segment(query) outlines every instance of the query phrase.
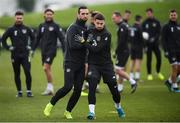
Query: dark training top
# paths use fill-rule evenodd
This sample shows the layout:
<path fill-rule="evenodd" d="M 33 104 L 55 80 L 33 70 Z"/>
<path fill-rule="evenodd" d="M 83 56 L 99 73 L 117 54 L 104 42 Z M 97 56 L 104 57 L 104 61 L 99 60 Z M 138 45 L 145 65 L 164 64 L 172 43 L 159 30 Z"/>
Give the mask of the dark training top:
<path fill-rule="evenodd" d="M 169 21 L 168 23 L 163 26 L 162 33 L 162 42 L 164 50 L 168 52 L 176 52 L 180 53 L 180 25 L 177 24 L 177 22 Z"/>
<path fill-rule="evenodd" d="M 31 49 L 32 44 L 34 41 L 35 37 L 31 29 L 28 27 L 22 24 L 20 25 L 16 25 L 16 24 L 6 30 L 2 37 L 2 42 L 4 47 L 9 50 L 10 46 L 6 43 L 8 42 L 6 41 L 8 37 L 11 39 L 11 46 L 15 47 L 13 48 L 15 49 L 11 52 L 14 54 L 25 55 L 25 56 L 29 55 L 29 50 L 31 50 L 27 47 L 30 47 Z"/>
<path fill-rule="evenodd" d="M 159 45 L 159 42 L 158 42 L 160 34 L 161 28 L 160 22 L 158 20 L 154 18 L 147 18 L 142 24 L 142 28 L 143 32 L 147 32 L 149 35 L 149 39 L 146 41 L 146 45 L 153 44 Z"/>
<path fill-rule="evenodd" d="M 138 50 L 138 49 L 142 49 L 144 44 L 143 42 L 142 33 L 141 25 L 140 24 L 136 24 L 136 22 L 130 29 L 130 39 L 129 37 L 131 45 L 131 49 Z"/>
<path fill-rule="evenodd" d="M 129 25 L 126 23 L 122 21 L 122 23 L 121 21 L 118 25 L 117 36 L 117 47 L 115 52 L 117 53 L 115 54 L 118 54 L 125 51 L 125 50 L 129 50 L 128 44 L 128 40 L 129 36 L 128 38 L 129 34 Z"/>
<path fill-rule="evenodd" d="M 48 21 L 46 22 L 45 22 L 39 25 L 39 26 L 37 34 L 37 38 L 33 48 L 34 51 L 36 49 L 39 43 L 40 41 L 40 43 L 42 54 L 51 55 L 56 55 L 57 45 L 58 37 L 62 45 L 62 49 L 64 53 L 65 48 L 64 47 L 64 33 L 61 27 L 53 21 Z"/>
<path fill-rule="evenodd" d="M 77 19 L 75 23 L 71 24 L 67 30 L 66 34 L 65 45 L 66 46 L 65 49 L 65 62 L 71 62 L 79 64 L 84 65 L 85 61 L 86 53 L 86 48 L 83 42 L 82 44 L 81 41 L 76 39 L 76 36 L 84 37 L 84 34 L 87 29 L 86 24 L 85 26 L 85 21 L 79 20 Z"/>
<path fill-rule="evenodd" d="M 110 63 L 112 64 L 111 55 L 110 47 L 111 45 L 111 35 L 105 27 L 103 30 L 99 31 L 98 30 L 94 28 L 95 29 L 92 29 L 88 35 L 92 35 L 91 39 L 88 40 L 90 40 L 89 44 L 87 41 L 86 46 L 88 48 L 89 52 L 88 59 L 88 63 L 91 64 L 102 65 Z"/>

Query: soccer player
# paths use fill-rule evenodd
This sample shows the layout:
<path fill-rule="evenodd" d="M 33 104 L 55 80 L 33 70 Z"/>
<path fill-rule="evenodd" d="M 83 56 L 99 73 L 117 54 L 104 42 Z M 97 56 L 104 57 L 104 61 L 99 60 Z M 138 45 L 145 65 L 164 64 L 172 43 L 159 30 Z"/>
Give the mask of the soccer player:
<path fill-rule="evenodd" d="M 136 79 L 134 80 L 139 81 L 140 77 L 140 73 L 141 63 L 143 56 L 143 48 L 144 44 L 142 36 L 141 22 L 142 18 L 140 15 L 136 15 L 135 17 L 135 21 L 134 25 L 130 28 L 130 35 L 131 51 L 130 49 L 131 53 L 131 58 L 130 73 L 130 77 Z M 135 75 L 134 72 L 134 68 L 135 70 Z"/>
<path fill-rule="evenodd" d="M 123 16 L 123 21 L 127 23 L 128 25 L 128 22 L 131 16 L 131 11 L 129 10 L 125 10 L 125 12 Z"/>
<path fill-rule="evenodd" d="M 90 18 L 90 23 L 87 28 L 88 28 L 88 31 L 90 31 L 95 28 L 94 21 L 95 14 L 96 15 L 101 12 L 95 11 L 91 11 L 90 14 L 91 15 Z M 88 62 L 87 64 L 88 60 L 88 52 L 90 51 L 87 50 L 86 62 L 85 67 L 85 78 L 87 78 L 88 66 Z M 84 82 L 82 90 L 85 90 L 89 88 L 89 85 L 87 81 L 85 82 Z M 99 90 L 100 86 L 99 88 L 100 80 L 97 86 L 96 91 L 98 93 L 100 93 L 100 88 Z M 85 94 L 85 93 L 81 93 L 82 96 L 87 94 Z"/>
<path fill-rule="evenodd" d="M 124 69 L 125 69 L 125 66 L 128 60 L 129 54 L 128 39 L 129 27 L 127 23 L 123 21 L 121 16 L 120 12 L 117 12 L 117 11 L 113 13 L 112 18 L 113 22 L 118 26 L 117 35 L 117 47 L 115 52 L 117 60 L 116 58 L 116 60 L 115 71 L 118 76 L 128 80 L 130 82 L 132 90 L 131 89 L 131 93 L 135 92 L 136 88 L 137 88 L 137 84 L 135 80 L 134 79 L 129 77 L 128 73 L 126 73 Z M 120 93 L 123 89 L 123 81 L 124 80 L 120 79 L 122 81 L 118 81 L 118 89 Z"/>
<path fill-rule="evenodd" d="M 30 58 L 29 56 L 31 48 L 32 42 L 33 42 L 35 38 L 33 33 L 31 29 L 23 24 L 23 19 L 24 13 L 20 11 L 17 11 L 15 14 L 15 24 L 7 29 L 4 33 L 2 37 L 2 42 L 4 47 L 11 52 L 11 60 L 14 72 L 14 77 L 16 86 L 18 91 L 16 97 L 21 97 L 23 96 L 21 84 L 20 73 L 20 68 L 22 64 L 22 68 L 23 67 L 26 79 L 26 84 L 27 92 L 26 90 L 27 97 L 33 97 L 33 95 L 31 91 L 31 84 L 32 80 L 31 75 L 30 69 L 31 70 Z M 7 42 L 7 38 L 10 38 L 11 42 L 11 45 L 8 45 Z"/>
<path fill-rule="evenodd" d="M 180 92 L 179 88 L 178 90 L 178 85 L 176 81 L 177 75 L 179 72 L 180 74 L 180 36 L 179 38 L 180 32 L 180 27 L 177 22 L 177 17 L 178 17 L 177 13 L 175 9 L 172 9 L 169 14 L 169 19 L 170 19 L 168 23 L 163 26 L 162 33 L 162 38 L 163 46 L 165 54 L 165 55 L 169 61 L 170 65 L 171 63 L 171 67 L 172 71 L 171 74 L 169 78 L 170 79 L 166 81 L 165 84 L 168 88 L 171 91 L 176 92 Z"/>
<path fill-rule="evenodd" d="M 94 20 L 95 27 L 88 35 L 86 46 L 89 50 L 88 61 L 89 67 L 88 72 L 89 92 L 88 98 L 89 106 L 89 113 L 87 117 L 90 120 L 95 119 L 95 110 L 96 98 L 95 94 L 97 85 L 101 78 L 102 75 L 104 82 L 104 84 L 105 82 L 108 86 L 111 92 L 119 117 L 123 117 L 126 115 L 125 114 L 122 109 L 120 103 L 120 95 L 117 89 L 117 84 L 112 62 L 111 57 L 110 44 L 111 46 L 111 35 L 105 27 L 105 19 L 103 15 L 102 14 L 98 14 L 94 17 L 95 21 Z"/>
<path fill-rule="evenodd" d="M 147 71 L 148 73 L 147 80 L 153 80 L 153 78 L 151 68 L 152 56 L 152 52 L 154 52 L 156 57 L 157 62 L 156 67 L 156 71 L 159 79 L 162 80 L 164 79 L 164 77 L 161 72 L 160 74 L 161 62 L 161 54 L 159 46 L 159 39 L 161 27 L 160 22 L 153 16 L 153 12 L 152 8 L 150 8 L 146 9 L 146 11 L 147 18 L 142 24 L 142 26 L 143 32 L 149 33 L 147 34 L 149 35 L 148 39 L 145 40 L 146 51 L 147 55 Z"/>
<path fill-rule="evenodd" d="M 44 95 L 52 95 L 54 92 L 53 85 L 53 81 L 51 69 L 51 66 L 56 55 L 57 47 L 57 39 L 58 37 L 61 42 L 63 51 L 64 52 L 64 33 L 62 29 L 59 25 L 55 23 L 53 19 L 54 11 L 50 9 L 46 9 L 44 12 L 44 16 L 45 22 L 40 24 L 38 29 L 36 41 L 33 47 L 33 52 L 36 49 L 40 41 L 41 43 L 41 49 L 42 61 L 43 67 L 48 83 L 47 82 L 47 87 L 43 93 L 41 94 Z"/>
<path fill-rule="evenodd" d="M 57 102 L 59 100 L 69 93 L 73 86 L 74 86 L 73 92 L 69 100 L 65 111 L 64 114 L 67 119 L 72 119 L 72 117 L 71 112 L 74 107 L 78 101 L 81 94 L 82 87 L 85 75 L 85 64 L 86 50 L 84 36 L 83 36 L 87 28 L 85 25 L 86 21 L 88 20 L 88 16 L 89 12 L 87 7 L 83 6 L 78 8 L 78 13 L 76 22 L 70 25 L 66 33 L 66 45 L 65 52 L 64 71 L 64 86 L 57 91 L 55 95 L 46 106 L 44 110 L 44 115 L 46 116 L 50 116 L 50 113 L 52 109 Z"/>

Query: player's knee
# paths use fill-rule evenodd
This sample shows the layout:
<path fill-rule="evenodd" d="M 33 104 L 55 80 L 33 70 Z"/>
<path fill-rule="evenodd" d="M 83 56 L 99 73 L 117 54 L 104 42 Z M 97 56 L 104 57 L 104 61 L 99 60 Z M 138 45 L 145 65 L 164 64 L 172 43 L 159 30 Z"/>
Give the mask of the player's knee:
<path fill-rule="evenodd" d="M 71 84 L 69 85 L 65 85 L 64 88 L 65 91 L 70 91 L 73 87 L 73 85 Z"/>

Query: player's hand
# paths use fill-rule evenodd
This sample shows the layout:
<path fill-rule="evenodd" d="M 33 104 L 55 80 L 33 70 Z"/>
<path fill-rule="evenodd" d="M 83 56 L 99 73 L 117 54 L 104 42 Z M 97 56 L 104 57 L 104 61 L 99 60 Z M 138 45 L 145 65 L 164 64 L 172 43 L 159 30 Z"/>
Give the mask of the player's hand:
<path fill-rule="evenodd" d="M 76 35 L 75 36 L 75 41 L 82 43 L 86 42 L 85 41 L 83 37 L 78 34 Z"/>
<path fill-rule="evenodd" d="M 9 49 L 11 51 L 13 51 L 15 48 L 12 46 L 10 46 Z"/>
<path fill-rule="evenodd" d="M 88 43 L 92 43 L 93 41 L 93 35 L 91 34 L 89 34 L 87 40 Z"/>
<path fill-rule="evenodd" d="M 30 55 L 33 59 L 34 55 L 34 51 L 32 50 L 30 50 Z"/>
<path fill-rule="evenodd" d="M 30 46 L 26 46 L 26 49 L 30 51 L 31 49 L 31 47 Z"/>

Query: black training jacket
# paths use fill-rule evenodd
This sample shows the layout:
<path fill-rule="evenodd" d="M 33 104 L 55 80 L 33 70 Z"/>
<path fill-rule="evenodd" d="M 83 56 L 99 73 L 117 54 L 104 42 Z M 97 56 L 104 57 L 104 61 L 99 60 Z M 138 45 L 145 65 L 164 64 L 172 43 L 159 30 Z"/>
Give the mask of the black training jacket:
<path fill-rule="evenodd" d="M 169 21 L 168 23 L 163 26 L 162 33 L 162 42 L 164 50 L 168 52 L 179 52 L 180 54 L 180 25 L 177 24 L 177 22 Z"/>
<path fill-rule="evenodd" d="M 149 38 L 150 39 L 146 40 L 146 45 L 153 44 L 159 45 L 159 39 L 161 28 L 160 22 L 156 19 L 154 18 L 147 18 L 142 24 L 142 28 L 143 32 L 147 32 L 149 34 Z"/>
<path fill-rule="evenodd" d="M 128 52 L 129 48 L 128 46 L 129 32 L 129 25 L 126 23 L 122 21 L 122 23 L 121 21 L 118 25 L 117 36 L 117 47 L 115 52 L 117 53 L 115 54 L 118 54 L 127 50 Z"/>
<path fill-rule="evenodd" d="M 87 47 L 89 51 L 88 58 L 88 63 L 91 64 L 103 65 L 108 63 L 112 63 L 111 56 L 111 49 L 110 51 L 111 43 L 111 35 L 105 27 L 103 30 L 99 31 L 96 29 L 91 30 L 89 34 L 87 35 L 91 35 L 91 39 L 86 39 L 91 41 L 86 43 L 86 47 Z"/>
<path fill-rule="evenodd" d="M 143 47 L 144 43 L 143 42 L 142 33 L 142 29 L 140 24 L 136 24 L 136 22 L 130 29 L 130 39 L 129 37 L 131 45 L 131 49 L 135 49 L 136 50 L 140 49 L 140 51 Z"/>
<path fill-rule="evenodd" d="M 12 52 L 13 54 L 28 55 L 29 53 L 30 48 L 32 47 L 32 43 L 34 42 L 35 37 L 32 30 L 28 27 L 22 24 L 20 25 L 16 25 L 17 24 L 13 25 L 14 26 L 8 28 L 4 33 L 2 37 L 2 43 L 5 48 L 9 50 L 10 46 L 12 46 L 14 47 L 14 50 Z M 7 42 L 7 38 L 10 38 L 11 42 L 11 45 L 8 44 Z"/>
<path fill-rule="evenodd" d="M 56 55 L 57 45 L 57 43 L 58 39 L 59 39 L 62 45 L 62 49 L 64 53 L 65 48 L 64 47 L 64 33 L 61 27 L 53 21 L 48 21 L 50 22 L 45 22 L 41 24 L 40 24 L 38 29 L 36 41 L 33 47 L 33 49 L 34 51 L 37 47 L 39 43 L 40 41 L 40 43 L 42 54 L 51 55 Z"/>
<path fill-rule="evenodd" d="M 66 45 L 65 52 L 65 62 L 71 62 L 76 63 L 81 65 L 85 63 L 86 51 L 87 51 L 85 46 L 84 43 L 81 43 L 80 40 L 77 39 L 77 35 L 79 37 L 84 37 L 84 34 L 87 29 L 86 24 L 85 26 L 85 21 L 79 20 L 77 19 L 75 23 L 71 24 L 67 30 L 65 40 L 65 47 Z"/>

